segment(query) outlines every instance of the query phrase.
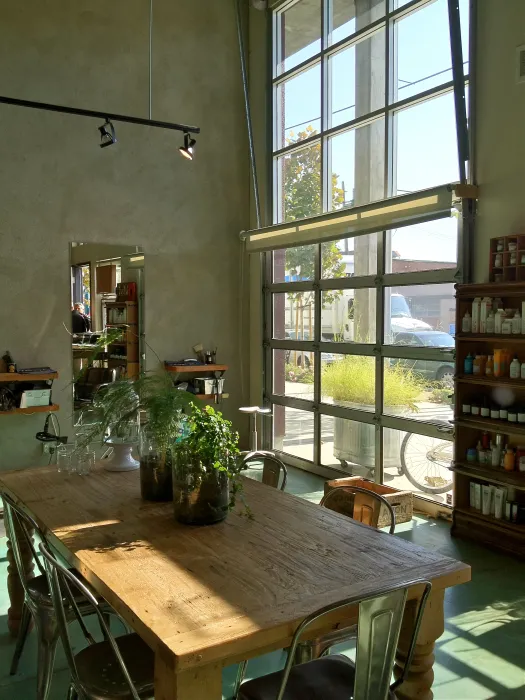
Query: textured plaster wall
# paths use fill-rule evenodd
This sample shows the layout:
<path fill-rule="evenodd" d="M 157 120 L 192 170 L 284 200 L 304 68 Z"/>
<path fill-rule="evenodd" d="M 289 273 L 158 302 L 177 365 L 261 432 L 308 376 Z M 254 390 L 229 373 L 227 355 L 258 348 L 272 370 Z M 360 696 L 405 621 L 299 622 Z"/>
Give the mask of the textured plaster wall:
<path fill-rule="evenodd" d="M 220 361 L 231 365 L 227 385 L 231 398 L 223 411 L 243 429 L 245 423 L 236 418 L 241 400 L 239 286 L 240 254 L 238 231 L 249 227 L 249 170 L 233 3 L 214 0 L 154 0 L 153 89 L 153 118 L 200 125 L 197 160 L 189 164 L 178 155 L 181 134 L 123 124 L 117 125 L 118 145 L 101 150 L 98 145 L 97 121 L 0 105 L 0 347 L 10 349 L 20 366 L 50 364 L 62 373 L 54 388 L 54 400 L 61 404 L 60 419 L 65 433 L 71 434 L 70 345 L 62 324 L 69 322 L 69 242 L 76 241 L 142 245 L 146 255 L 146 339 L 162 359 L 188 357 L 195 342 L 218 346 Z M 19 4 L 0 0 L 0 93 L 28 99 L 148 116 L 148 0 L 82 0 L 25 0 Z M 0 416 L 0 469 L 19 468 L 43 462 L 34 435 L 42 427 L 43 416 Z M 150 352 L 148 366 L 157 362 Z"/>
<path fill-rule="evenodd" d="M 525 2 L 521 0 L 478 0 L 478 36 L 476 130 L 477 181 L 480 187 L 480 196 L 476 234 L 473 246 L 474 281 L 488 281 L 489 241 L 492 237 L 525 231 L 525 83 L 517 84 L 516 79 L 516 47 L 525 44 Z"/>

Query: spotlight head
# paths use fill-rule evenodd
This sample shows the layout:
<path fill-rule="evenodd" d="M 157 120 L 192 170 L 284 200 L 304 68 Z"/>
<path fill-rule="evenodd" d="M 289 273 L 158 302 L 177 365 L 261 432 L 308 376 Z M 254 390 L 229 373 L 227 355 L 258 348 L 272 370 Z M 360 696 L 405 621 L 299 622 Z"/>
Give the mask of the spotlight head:
<path fill-rule="evenodd" d="M 184 133 L 184 145 L 179 148 L 179 150 L 182 156 L 190 160 L 193 160 L 194 154 L 194 147 L 196 143 L 196 140 L 192 138 L 189 133 Z"/>
<path fill-rule="evenodd" d="M 114 126 L 110 120 L 106 118 L 105 124 L 99 127 L 98 129 L 101 135 L 101 140 L 100 147 L 103 148 L 111 145 L 117 142 Z"/>

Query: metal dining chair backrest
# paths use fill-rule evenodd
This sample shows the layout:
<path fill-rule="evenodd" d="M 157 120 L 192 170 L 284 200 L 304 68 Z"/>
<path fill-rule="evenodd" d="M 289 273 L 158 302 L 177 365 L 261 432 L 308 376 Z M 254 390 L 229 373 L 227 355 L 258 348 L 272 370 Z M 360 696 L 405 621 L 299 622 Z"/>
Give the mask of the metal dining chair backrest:
<path fill-rule="evenodd" d="M 77 619 L 88 643 L 93 644 L 94 640 L 86 631 L 82 623 L 81 616 L 75 603 L 75 598 L 71 587 L 83 596 L 92 607 L 97 616 L 105 638 L 110 645 L 127 684 L 133 700 L 142 700 L 134 686 L 117 644 L 106 621 L 104 614 L 101 610 L 99 601 L 93 592 L 68 569 L 64 567 L 44 544 L 40 544 L 39 549 L 44 558 L 45 566 L 51 592 L 52 599 L 61 638 L 72 679 L 74 685 L 78 686 L 80 682 L 70 638 L 65 606 L 70 604 L 75 611 Z"/>
<path fill-rule="evenodd" d="M 390 515 L 390 526 L 389 533 L 393 534 L 395 530 L 395 513 L 391 505 L 383 496 L 370 490 L 355 486 L 347 485 L 341 485 L 334 488 L 324 495 L 320 502 L 320 505 L 336 512 L 347 516 L 372 527 L 377 528 L 381 512 L 384 507 Z"/>
<path fill-rule="evenodd" d="M 33 518 L 19 507 L 11 497 L 2 492 L 2 499 L 4 503 L 4 514 L 7 534 L 9 538 L 18 574 L 26 595 L 30 595 L 28 588 L 28 567 L 24 566 L 24 561 L 22 552 L 22 548 L 27 547 L 31 553 L 33 561 L 41 575 L 45 576 L 45 571 L 37 555 L 32 535 L 34 531 L 40 540 L 45 542 L 45 536 Z"/>
<path fill-rule="evenodd" d="M 250 463 L 262 464 L 262 468 L 260 471 L 260 482 L 264 484 L 284 491 L 287 485 L 288 473 L 286 466 L 276 455 L 271 452 L 262 450 L 243 453 L 241 457 L 244 468 L 249 468 L 254 469 L 254 467 L 249 467 Z"/>
<path fill-rule="evenodd" d="M 353 695 L 354 700 L 386 700 L 389 692 L 402 684 L 410 668 L 423 615 L 432 584 L 424 580 L 414 580 L 402 585 L 381 589 L 369 597 L 363 598 L 355 596 L 325 607 L 308 616 L 296 629 L 289 649 L 279 691 L 276 700 L 283 700 L 287 682 L 294 663 L 294 655 L 301 638 L 309 626 L 334 612 L 343 608 L 358 605 L 359 609 L 358 622 L 359 626 Z M 390 683 L 408 591 L 411 587 L 424 585 L 424 589 L 416 616 L 412 637 L 400 677 L 392 684 Z M 349 698 L 352 691 L 349 687 Z"/>

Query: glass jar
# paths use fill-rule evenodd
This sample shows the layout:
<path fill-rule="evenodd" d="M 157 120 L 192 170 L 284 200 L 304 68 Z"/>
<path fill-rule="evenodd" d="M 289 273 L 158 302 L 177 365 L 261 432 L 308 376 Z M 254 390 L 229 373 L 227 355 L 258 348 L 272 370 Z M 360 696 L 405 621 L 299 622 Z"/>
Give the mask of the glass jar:
<path fill-rule="evenodd" d="M 174 512 L 175 519 L 181 523 L 197 525 L 207 525 L 217 523 L 225 519 L 229 510 L 229 479 L 226 471 L 220 471 L 213 466 L 204 464 L 195 454 L 183 449 L 179 444 L 175 455 L 173 475 L 173 490 Z"/>
<path fill-rule="evenodd" d="M 172 453 L 171 444 L 167 446 L 163 444 L 147 429 L 143 429 L 140 433 L 139 445 L 141 497 L 145 500 L 156 501 L 169 501 L 173 499 L 172 484 Z"/>

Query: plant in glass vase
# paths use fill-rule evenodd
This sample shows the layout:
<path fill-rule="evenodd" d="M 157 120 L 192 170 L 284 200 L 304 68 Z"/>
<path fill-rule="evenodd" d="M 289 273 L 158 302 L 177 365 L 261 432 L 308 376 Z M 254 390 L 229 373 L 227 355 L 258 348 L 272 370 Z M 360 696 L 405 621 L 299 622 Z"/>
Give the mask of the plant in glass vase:
<path fill-rule="evenodd" d="M 211 524 L 224 520 L 229 512 L 235 505 L 237 497 L 242 493 L 242 485 L 239 475 L 242 468 L 242 462 L 239 458 L 238 433 L 232 429 L 232 424 L 210 406 L 203 409 L 193 405 L 186 424 L 187 434 L 175 443 L 174 450 L 175 461 L 173 477 L 173 493 L 175 516 L 178 521 L 189 524 Z M 247 515 L 250 515 L 249 509 L 245 506 Z"/>

